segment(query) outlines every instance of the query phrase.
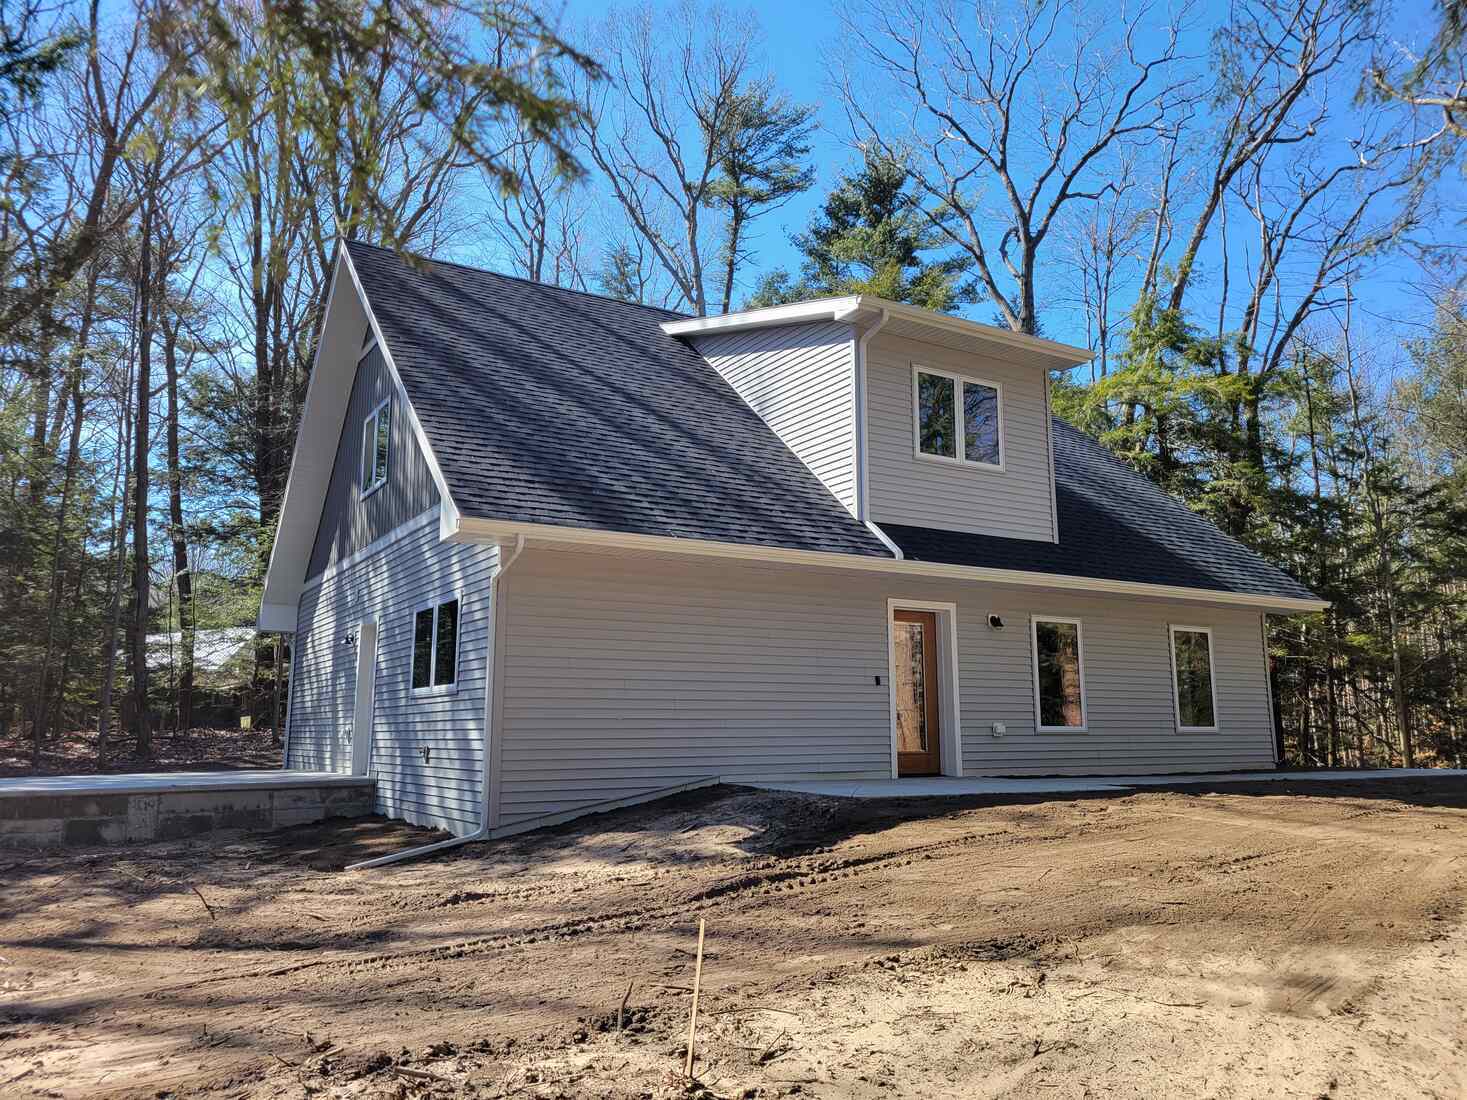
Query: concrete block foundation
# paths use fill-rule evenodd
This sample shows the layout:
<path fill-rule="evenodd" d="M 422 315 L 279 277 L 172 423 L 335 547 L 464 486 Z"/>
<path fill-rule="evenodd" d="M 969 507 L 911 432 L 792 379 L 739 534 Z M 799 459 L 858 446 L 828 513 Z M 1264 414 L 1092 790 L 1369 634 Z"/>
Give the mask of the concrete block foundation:
<path fill-rule="evenodd" d="M 368 777 L 306 772 L 244 772 L 45 777 L 30 779 L 0 779 L 0 847 L 96 846 L 189 838 L 222 829 L 269 829 L 308 823 L 330 817 L 355 817 L 373 813 L 374 780 Z"/>

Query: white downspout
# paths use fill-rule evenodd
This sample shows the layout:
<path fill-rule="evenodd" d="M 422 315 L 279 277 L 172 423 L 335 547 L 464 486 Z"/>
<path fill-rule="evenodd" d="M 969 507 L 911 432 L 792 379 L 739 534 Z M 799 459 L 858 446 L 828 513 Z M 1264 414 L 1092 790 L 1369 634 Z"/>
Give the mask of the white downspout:
<path fill-rule="evenodd" d="M 871 339 L 887 322 L 890 314 L 886 308 L 880 308 L 877 321 L 858 336 L 855 345 L 855 401 L 857 476 L 857 517 L 891 552 L 894 558 L 904 560 L 904 553 L 869 516 L 869 466 L 866 370 L 867 347 Z"/>
<path fill-rule="evenodd" d="M 481 784 L 480 826 L 471 834 L 409 849 L 349 865 L 345 870 L 364 870 L 421 857 L 488 838 L 490 833 L 489 806 L 491 752 L 494 732 L 493 725 L 497 687 L 494 671 L 498 639 L 496 630 L 502 579 L 524 550 L 526 536 L 519 534 L 507 559 L 502 561 L 490 581 L 490 614 L 486 658 L 485 730 L 483 741 Z"/>

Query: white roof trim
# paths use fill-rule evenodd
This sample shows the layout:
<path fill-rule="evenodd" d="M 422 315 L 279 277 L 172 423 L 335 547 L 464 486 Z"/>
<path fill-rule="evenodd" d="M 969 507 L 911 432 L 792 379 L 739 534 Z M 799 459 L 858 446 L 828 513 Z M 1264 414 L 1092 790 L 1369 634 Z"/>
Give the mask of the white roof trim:
<path fill-rule="evenodd" d="M 460 513 L 453 500 L 446 480 L 411 401 L 407 395 L 388 343 L 374 314 L 370 301 L 364 291 L 348 250 L 343 242 L 340 253 L 374 336 L 376 346 L 380 351 L 400 397 L 411 428 L 440 495 L 440 534 L 444 539 L 458 529 Z"/>
<path fill-rule="evenodd" d="M 890 317 L 903 319 L 935 329 L 954 332 L 974 339 L 1030 352 L 1073 366 L 1088 362 L 1094 357 L 1090 350 L 867 295 L 822 299 L 701 318 L 694 318 L 663 323 L 661 329 L 671 336 L 697 336 L 824 320 L 851 321 L 856 313 L 886 311 Z"/>
<path fill-rule="evenodd" d="M 452 542 L 490 542 L 511 536 L 535 539 L 545 543 L 674 553 L 946 578 L 1028 587 L 1056 588 L 1101 594 L 1119 594 L 1214 604 L 1254 607 L 1286 613 L 1321 611 L 1329 606 L 1326 600 L 1268 596 L 1187 587 L 889 558 L 618 532 L 593 529 L 464 517 Z"/>
<path fill-rule="evenodd" d="M 350 331 L 338 331 L 350 318 L 335 318 L 336 311 L 347 308 L 340 297 L 347 282 L 341 277 L 344 270 L 377 348 L 381 353 L 416 440 L 433 477 L 440 496 L 440 537 L 449 537 L 457 528 L 459 515 L 439 465 L 406 392 L 381 329 L 357 275 L 344 242 L 340 242 L 317 338 L 312 368 L 264 584 L 258 627 L 264 631 L 294 631 L 295 617 L 336 459 L 338 445 L 358 363 L 372 348 L 361 344 L 362 329 L 353 323 Z"/>
<path fill-rule="evenodd" d="M 302 446 L 305 426 L 319 418 L 319 408 L 323 399 L 318 385 L 329 326 L 340 282 L 344 249 L 338 246 L 338 257 L 332 271 L 326 302 L 317 333 L 310 374 L 277 525 L 263 584 L 262 606 L 256 623 L 261 631 L 294 631 L 294 605 L 300 594 L 287 601 L 292 586 L 286 578 L 287 572 L 296 572 L 286 561 L 296 563 L 302 582 L 320 520 L 320 503 L 324 498 L 334 464 L 334 449 L 323 471 L 319 447 L 308 449 Z M 286 510 L 306 491 L 301 485 L 308 480 L 319 495 L 316 516 L 295 521 L 297 509 Z M 294 562 L 300 557 L 303 538 L 305 560 Z"/>

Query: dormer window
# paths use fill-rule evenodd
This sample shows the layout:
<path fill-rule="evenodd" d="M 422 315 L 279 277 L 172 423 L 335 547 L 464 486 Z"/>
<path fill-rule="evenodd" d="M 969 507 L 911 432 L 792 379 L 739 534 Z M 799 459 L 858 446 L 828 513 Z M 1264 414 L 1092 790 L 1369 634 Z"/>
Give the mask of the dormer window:
<path fill-rule="evenodd" d="M 924 367 L 913 367 L 913 386 L 915 426 L 915 450 L 918 457 L 997 469 L 1003 466 L 1002 447 L 1001 386 L 996 384 Z"/>
<path fill-rule="evenodd" d="M 361 480 L 361 495 L 364 499 L 387 482 L 390 446 L 391 405 L 389 398 L 380 404 L 366 417 L 363 426 L 363 437 Z"/>

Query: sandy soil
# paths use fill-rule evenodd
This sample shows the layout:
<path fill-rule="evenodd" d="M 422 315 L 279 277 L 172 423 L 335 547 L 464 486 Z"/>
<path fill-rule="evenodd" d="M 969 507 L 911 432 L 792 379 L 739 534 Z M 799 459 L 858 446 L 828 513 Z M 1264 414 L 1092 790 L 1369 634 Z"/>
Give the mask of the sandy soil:
<path fill-rule="evenodd" d="M 848 801 L 720 788 L 411 866 L 340 874 L 342 863 L 419 840 L 423 833 L 383 821 L 336 822 L 261 836 L 68 854 L 0 854 L 0 1096 L 616 1097 L 711 1096 L 919 1097 L 1054 1096 L 1362 1097 L 1467 1096 L 1467 785 L 1461 779 L 1247 785 L 1090 798 Z M 698 918 L 708 921 L 695 1081 L 681 1078 Z"/>

